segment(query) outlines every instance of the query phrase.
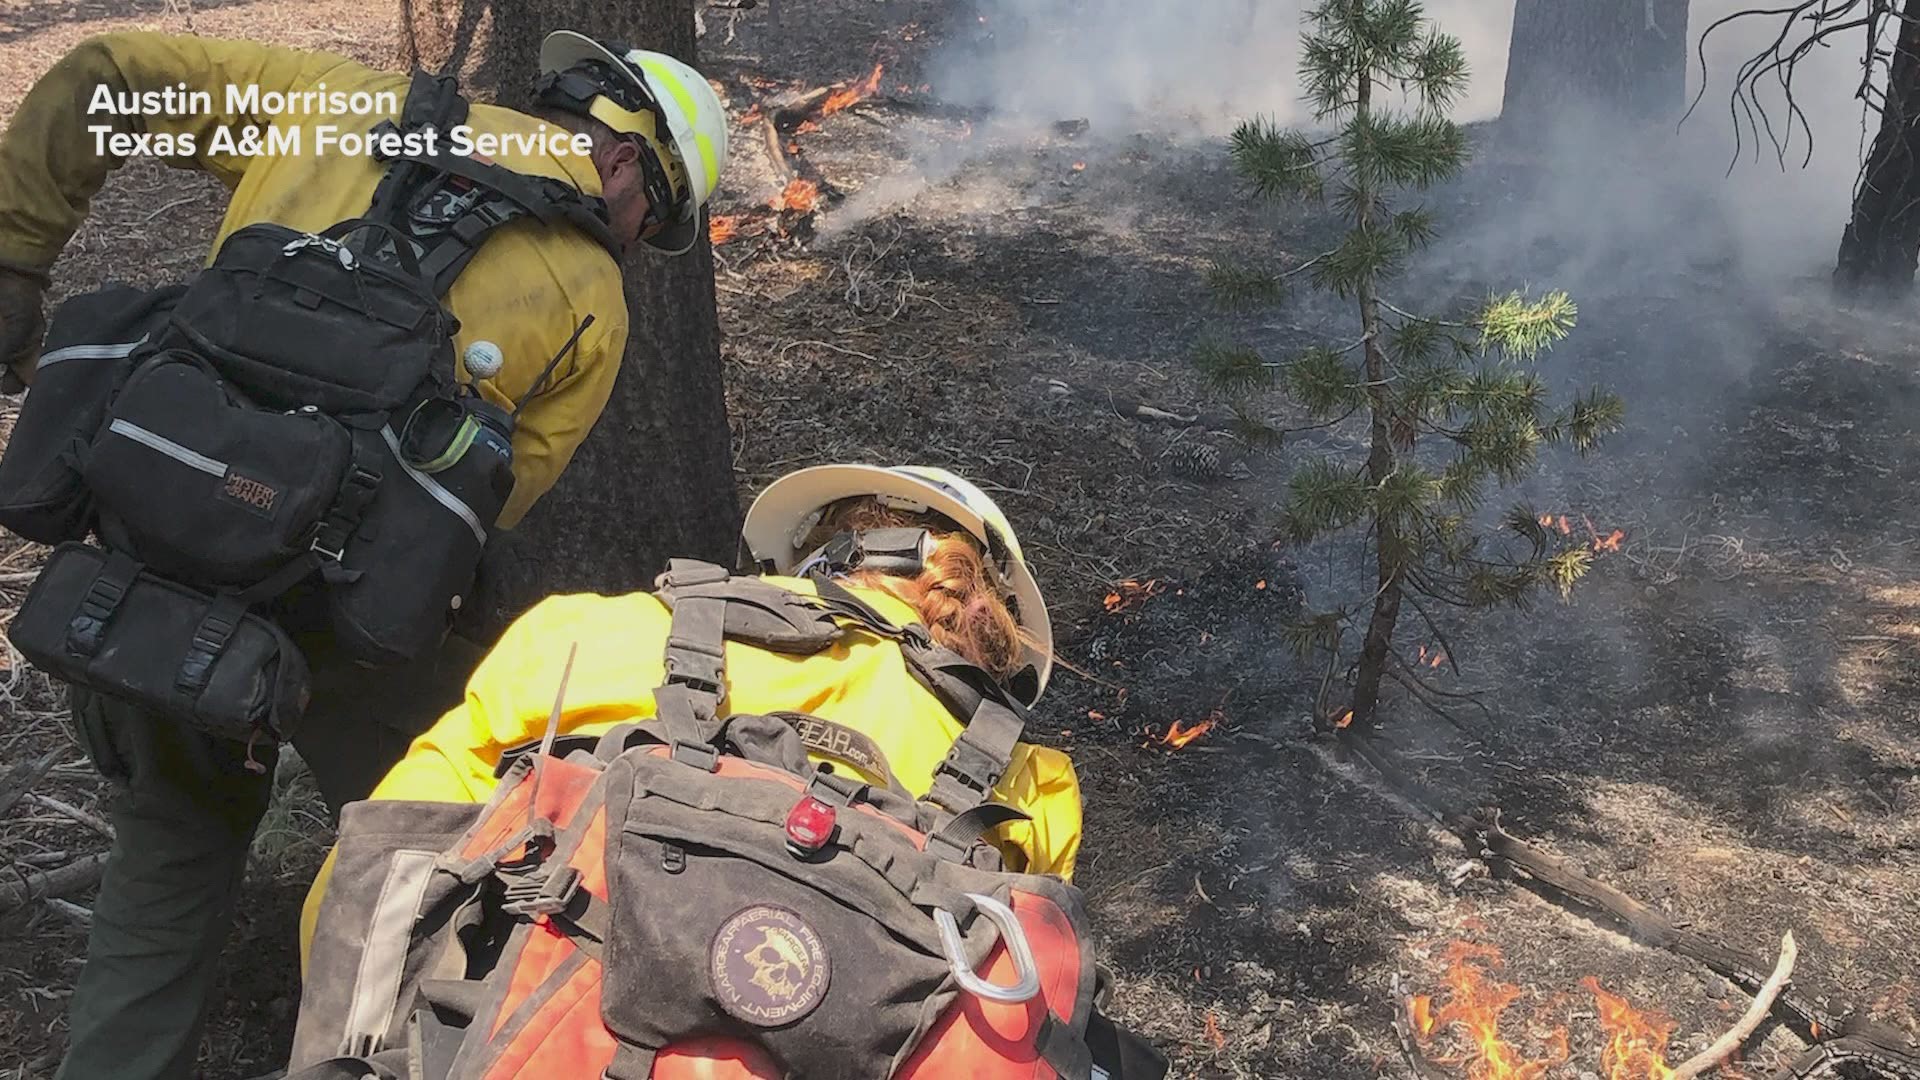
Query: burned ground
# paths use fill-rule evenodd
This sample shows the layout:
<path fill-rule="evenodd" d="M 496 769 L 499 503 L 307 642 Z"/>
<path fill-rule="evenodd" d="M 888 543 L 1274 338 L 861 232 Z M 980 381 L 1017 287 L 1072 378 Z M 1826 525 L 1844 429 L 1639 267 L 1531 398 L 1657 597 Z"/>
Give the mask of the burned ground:
<path fill-rule="evenodd" d="M 738 477 L 748 491 L 793 466 L 838 458 L 936 462 L 978 477 L 1006 502 L 1055 604 L 1062 668 L 1033 734 L 1079 762 L 1090 820 L 1079 872 L 1117 979 L 1112 1007 L 1174 1055 L 1177 1076 L 1368 1077 L 1405 1074 L 1390 1026 L 1392 975 L 1442 997 L 1448 944 L 1463 940 L 1501 949 L 1500 978 L 1525 988 L 1501 1028 L 1526 1054 L 1544 1056 L 1550 1027 L 1570 1030 L 1566 1077 L 1604 1074 L 1595 1005 L 1581 978 L 1675 1018 L 1675 1060 L 1701 1047 L 1745 1006 L 1723 980 L 1485 873 L 1311 732 L 1315 678 L 1288 653 L 1281 631 L 1302 608 L 1350 599 L 1360 577 L 1349 548 L 1276 546 L 1279 493 L 1304 453 L 1353 453 L 1360 433 L 1337 428 L 1258 452 L 1217 431 L 1114 416 L 1109 394 L 1172 410 L 1218 408 L 1186 360 L 1201 335 L 1226 333 L 1273 350 L 1354 337 L 1342 306 L 1306 293 L 1271 311 L 1228 318 L 1207 306 L 1202 272 L 1223 251 L 1295 262 L 1325 247 L 1324 212 L 1259 206 L 1235 189 L 1219 144 L 1148 131 L 1014 127 L 929 104 L 922 73 L 937 42 L 991 34 L 962 4 L 774 1 L 762 10 L 707 10 L 707 62 L 743 112 L 759 96 L 860 79 L 884 62 L 881 100 L 834 115 L 794 141 L 846 198 L 827 206 L 806 242 L 774 234 L 777 179 L 753 130 L 745 130 L 719 207 L 740 230 L 715 250 Z M 1914 587 L 1916 318 L 1839 312 L 1815 289 L 1742 271 L 1709 188 L 1647 189 L 1666 217 L 1625 222 L 1532 213 L 1568 176 L 1489 149 L 1467 177 L 1433 198 L 1443 236 L 1405 285 L 1410 299 L 1438 305 L 1511 285 L 1565 285 L 1582 304 L 1579 330 L 1547 362 L 1555 386 L 1613 385 L 1628 398 L 1628 430 L 1594 457 L 1549 459 L 1525 493 L 1576 529 L 1625 530 L 1623 551 L 1603 556 L 1572 602 L 1445 624 L 1453 659 L 1438 685 L 1483 692 L 1455 727 L 1400 701 L 1381 736 L 1422 778 L 1462 804 L 1499 803 L 1509 826 L 1696 929 L 1763 956 L 1789 927 L 1801 941 L 1800 986 L 1920 1035 L 1914 957 L 1920 948 L 1920 764 L 1915 717 L 1920 590 Z M 326 836 L 309 799 L 290 798 L 264 835 L 211 1019 L 204 1074 L 225 1079 L 264 1072 L 286 1051 L 296 995 L 293 916 Z M 111 278 L 157 281 L 191 269 L 212 232 L 220 193 L 199 178 L 138 163 L 114 178 L 55 277 L 59 295 Z M 50 1076 L 82 939 L 72 912 L 39 905 L 0 931 L 0 1076 Z M 186 6 L 33 3 L 0 9 L 0 114 L 62 49 L 106 25 L 186 26 Z M 387 57 L 392 28 L 385 6 L 265 0 L 197 8 L 193 28 Z M 62 761 L 36 791 L 87 810 L 101 798 L 44 679 L 14 667 L 0 740 L 6 763 L 58 749 Z M 99 847 L 88 827 L 37 804 L 10 812 L 0 850 L 13 864 Z M 1221 449 L 1227 474 L 1197 481 L 1171 465 L 1196 443 Z M 17 604 L 37 553 L 8 547 L 0 587 Z M 1749 1072 L 1778 1065 L 1799 1046 L 1777 1029 L 1753 1053 Z M 1168 736 L 1212 723 L 1182 747 Z"/>

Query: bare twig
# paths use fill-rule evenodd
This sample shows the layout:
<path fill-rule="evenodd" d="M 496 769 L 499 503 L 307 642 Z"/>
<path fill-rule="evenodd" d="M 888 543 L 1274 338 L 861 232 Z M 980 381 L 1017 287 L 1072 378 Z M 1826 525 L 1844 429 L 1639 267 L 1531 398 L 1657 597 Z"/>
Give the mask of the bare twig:
<path fill-rule="evenodd" d="M 116 834 L 111 824 L 94 814 L 52 797 L 34 794 L 26 797 L 28 801 L 65 816 L 90 828 L 111 840 Z"/>
<path fill-rule="evenodd" d="M 1797 956 L 1797 947 L 1792 934 L 1789 930 L 1783 937 L 1778 959 L 1771 975 L 1756 994 L 1750 1007 L 1737 1023 L 1705 1050 L 1686 1061 L 1673 1071 L 1671 1080 L 1691 1080 L 1718 1066 L 1746 1041 L 1769 1014 L 1774 1001 L 1790 979 Z"/>

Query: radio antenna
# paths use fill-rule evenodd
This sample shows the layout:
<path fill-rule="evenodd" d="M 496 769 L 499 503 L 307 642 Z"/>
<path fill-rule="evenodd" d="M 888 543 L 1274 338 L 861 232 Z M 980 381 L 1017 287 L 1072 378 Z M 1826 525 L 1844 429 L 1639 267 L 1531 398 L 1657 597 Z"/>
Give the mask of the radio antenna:
<path fill-rule="evenodd" d="M 526 393 L 515 405 L 511 415 L 516 420 L 527 403 L 541 391 L 557 366 L 573 349 L 587 328 L 591 326 L 595 319 L 594 314 L 588 313 L 556 355 L 549 361 L 539 376 Z"/>

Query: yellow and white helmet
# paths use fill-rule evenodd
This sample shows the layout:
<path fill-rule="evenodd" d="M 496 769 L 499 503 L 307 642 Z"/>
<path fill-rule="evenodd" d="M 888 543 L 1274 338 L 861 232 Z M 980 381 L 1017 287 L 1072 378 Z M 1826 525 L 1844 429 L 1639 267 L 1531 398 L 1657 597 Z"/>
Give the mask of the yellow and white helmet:
<path fill-rule="evenodd" d="M 577 32 L 561 30 L 549 34 L 542 43 L 539 60 L 541 94 L 553 91 L 556 81 L 577 70 L 594 72 L 590 86 L 578 88 L 558 87 L 562 99 L 570 97 L 584 105 L 583 112 L 619 132 L 639 135 L 653 147 L 672 185 L 672 206 L 661 209 L 665 226 L 645 241 L 666 254 L 681 254 L 691 248 L 698 234 L 700 212 L 716 190 L 729 156 L 729 128 L 724 106 L 708 81 L 693 68 L 671 56 L 615 43 L 603 44 Z"/>
<path fill-rule="evenodd" d="M 777 479 L 756 498 L 746 515 L 742 531 L 743 541 L 754 560 L 780 574 L 791 574 L 813 550 L 808 541 L 831 505 L 847 498 L 872 497 L 890 507 L 910 513 L 934 512 L 949 519 L 975 537 L 991 557 L 1012 594 L 1014 613 L 1026 639 L 1027 667 L 1010 681 L 1010 690 L 1026 704 L 1033 704 L 1045 689 L 1052 666 L 1053 637 L 1046 605 L 1010 523 L 995 502 L 975 485 L 943 469 L 917 466 L 883 467 L 860 464 L 837 464 L 802 469 Z"/>

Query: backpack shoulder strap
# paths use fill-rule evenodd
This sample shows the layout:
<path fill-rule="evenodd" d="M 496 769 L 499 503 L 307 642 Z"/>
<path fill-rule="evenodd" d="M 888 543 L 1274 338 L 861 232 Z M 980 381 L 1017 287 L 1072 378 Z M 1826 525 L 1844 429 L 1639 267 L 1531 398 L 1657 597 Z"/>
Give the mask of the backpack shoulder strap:
<path fill-rule="evenodd" d="M 376 190 L 366 217 L 395 226 L 409 236 L 421 274 L 442 297 L 490 234 L 512 221 L 529 216 L 549 226 L 579 228 L 619 260 L 622 246 L 609 228 L 605 203 L 557 179 L 519 173 L 497 164 L 454 153 L 437 137 L 433 153 L 375 154 L 389 168 Z M 415 72 L 398 124 L 388 119 L 373 127 L 374 135 L 446 132 L 464 122 L 470 109 L 453 76 Z"/>

